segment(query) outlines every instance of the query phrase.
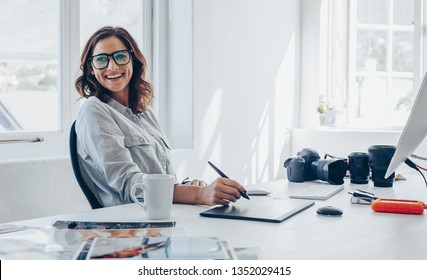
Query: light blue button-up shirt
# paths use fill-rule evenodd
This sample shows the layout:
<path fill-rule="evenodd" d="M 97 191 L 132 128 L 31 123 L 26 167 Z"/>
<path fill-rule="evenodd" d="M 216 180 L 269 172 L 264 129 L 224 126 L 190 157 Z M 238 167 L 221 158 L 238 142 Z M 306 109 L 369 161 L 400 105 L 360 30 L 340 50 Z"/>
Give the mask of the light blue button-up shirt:
<path fill-rule="evenodd" d="M 112 206 L 132 202 L 129 191 L 134 183 L 142 183 L 144 174 L 171 174 L 175 175 L 169 154 L 170 146 L 154 114 L 150 108 L 140 113 L 134 114 L 131 109 L 124 106 L 112 98 L 107 104 L 93 96 L 83 102 L 76 120 L 77 146 L 78 153 L 83 161 L 83 165 L 93 181 L 98 187 L 98 195 L 104 206 Z"/>

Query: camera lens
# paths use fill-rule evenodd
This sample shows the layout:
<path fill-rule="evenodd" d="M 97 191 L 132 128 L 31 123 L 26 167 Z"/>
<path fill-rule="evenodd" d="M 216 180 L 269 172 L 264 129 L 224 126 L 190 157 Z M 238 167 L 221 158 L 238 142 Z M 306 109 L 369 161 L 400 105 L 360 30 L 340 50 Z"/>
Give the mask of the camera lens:
<path fill-rule="evenodd" d="M 358 184 L 368 184 L 369 180 L 369 157 L 367 153 L 359 152 L 352 152 L 348 157 L 349 164 L 350 178 L 351 183 Z"/>
<path fill-rule="evenodd" d="M 312 163 L 312 167 L 315 169 L 315 173 L 318 179 L 322 180 L 334 185 L 340 185 L 344 183 L 343 179 L 345 175 L 346 171 L 346 165 L 344 161 L 340 159 L 322 159 L 324 160 L 319 160 Z"/>
<path fill-rule="evenodd" d="M 387 178 L 384 178 L 386 172 L 392 158 L 394 154 L 396 147 L 388 145 L 373 145 L 368 149 L 369 155 L 369 165 L 371 169 L 372 173 L 372 181 L 374 182 L 374 186 L 381 187 L 392 187 L 395 175 L 395 172 Z"/>

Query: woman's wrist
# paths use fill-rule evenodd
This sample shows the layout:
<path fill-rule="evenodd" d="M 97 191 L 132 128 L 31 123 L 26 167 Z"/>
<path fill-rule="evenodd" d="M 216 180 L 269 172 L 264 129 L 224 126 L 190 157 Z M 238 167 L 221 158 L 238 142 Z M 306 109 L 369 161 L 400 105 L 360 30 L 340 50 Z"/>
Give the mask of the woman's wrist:
<path fill-rule="evenodd" d="M 204 204 L 201 198 L 202 196 L 202 192 L 204 187 L 195 186 L 191 185 L 175 184 L 174 190 L 173 201 L 174 203 L 193 204 Z"/>

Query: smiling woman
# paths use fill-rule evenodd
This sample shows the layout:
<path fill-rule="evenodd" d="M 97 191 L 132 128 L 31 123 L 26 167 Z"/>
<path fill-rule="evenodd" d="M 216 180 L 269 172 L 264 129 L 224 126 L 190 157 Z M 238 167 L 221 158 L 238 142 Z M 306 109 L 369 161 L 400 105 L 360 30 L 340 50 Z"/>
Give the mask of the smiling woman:
<path fill-rule="evenodd" d="M 245 190 L 237 181 L 226 178 L 219 178 L 209 185 L 203 181 L 195 179 L 189 184 L 178 184 L 170 156 L 171 147 L 150 106 L 153 96 L 153 90 L 151 84 L 146 81 L 146 61 L 137 44 L 128 31 L 120 27 L 105 26 L 99 29 L 90 37 L 83 50 L 80 62 L 81 72 L 74 85 L 81 97 L 87 99 L 80 108 L 75 125 L 77 137 L 77 151 L 82 164 L 96 187 L 96 191 L 104 207 L 129 203 L 133 202 L 134 196 L 131 191 L 136 184 L 145 182 L 145 174 L 171 174 L 174 180 L 173 202 L 180 203 L 214 205 L 219 204 L 226 205 L 239 199 Z M 129 58 L 123 58 L 117 63 L 117 53 L 125 54 L 127 50 L 131 50 Z"/>
<path fill-rule="evenodd" d="M 136 42 L 126 30 L 120 27 L 114 27 L 108 26 L 102 28 L 93 34 L 89 39 L 83 51 L 81 59 L 81 66 L 82 74 L 76 81 L 75 85 L 77 90 L 81 96 L 87 98 L 91 96 L 95 96 L 103 102 L 107 102 L 112 98 L 119 102 L 122 106 L 129 107 L 135 113 L 146 109 L 153 97 L 153 90 L 151 84 L 146 80 L 147 64 L 145 58 L 140 51 Z"/>

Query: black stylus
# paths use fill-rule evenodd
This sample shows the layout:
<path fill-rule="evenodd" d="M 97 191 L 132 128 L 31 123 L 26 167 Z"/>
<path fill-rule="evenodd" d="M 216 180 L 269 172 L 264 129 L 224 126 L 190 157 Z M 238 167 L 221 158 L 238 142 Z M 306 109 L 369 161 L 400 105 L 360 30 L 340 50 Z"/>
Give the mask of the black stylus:
<path fill-rule="evenodd" d="M 209 160 L 208 163 L 221 177 L 226 178 L 230 178 L 226 175 L 218 168 L 212 163 Z M 242 197 L 246 198 L 246 199 L 250 200 L 249 196 L 244 192 L 241 192 L 239 191 Z"/>

